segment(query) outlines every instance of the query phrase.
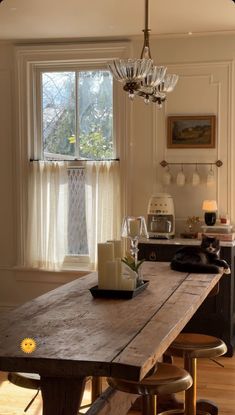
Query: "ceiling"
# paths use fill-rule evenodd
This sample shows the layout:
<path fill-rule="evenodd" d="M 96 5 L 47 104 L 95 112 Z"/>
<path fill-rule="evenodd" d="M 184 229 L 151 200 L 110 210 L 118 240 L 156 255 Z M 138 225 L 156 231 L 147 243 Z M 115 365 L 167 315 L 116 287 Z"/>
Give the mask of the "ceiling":
<path fill-rule="evenodd" d="M 3 0 L 0 4 L 0 39 L 44 39 L 79 38 L 125 37 L 141 34 L 144 24 L 144 0 L 24 0 Z M 150 20 L 151 34 L 184 34 L 190 32 L 197 33 L 229 31 L 235 31 L 235 3 L 231 0 L 150 0 Z"/>

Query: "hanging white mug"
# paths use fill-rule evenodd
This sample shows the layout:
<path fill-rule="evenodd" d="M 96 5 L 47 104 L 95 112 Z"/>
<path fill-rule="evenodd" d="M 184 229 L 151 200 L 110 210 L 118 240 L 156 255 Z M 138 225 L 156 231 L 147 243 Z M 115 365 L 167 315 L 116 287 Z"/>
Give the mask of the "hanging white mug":
<path fill-rule="evenodd" d="M 214 186 L 215 181 L 215 177 L 213 169 L 211 164 L 211 167 L 209 171 L 207 176 L 207 180 L 206 182 L 208 187 L 212 186 L 213 184 Z"/>
<path fill-rule="evenodd" d="M 172 181 L 172 177 L 170 172 L 168 167 L 167 170 L 164 172 L 163 177 L 163 184 L 167 186 L 170 185 L 171 181 Z"/>
<path fill-rule="evenodd" d="M 197 164 L 194 172 L 192 176 L 192 186 L 198 186 L 200 183 L 200 177 L 198 171 L 197 166 Z"/>
<path fill-rule="evenodd" d="M 185 185 L 185 179 L 186 181 L 185 176 L 183 171 L 183 167 L 181 167 L 181 169 L 178 173 L 176 178 L 176 182 L 177 186 L 180 186 L 181 187 Z"/>

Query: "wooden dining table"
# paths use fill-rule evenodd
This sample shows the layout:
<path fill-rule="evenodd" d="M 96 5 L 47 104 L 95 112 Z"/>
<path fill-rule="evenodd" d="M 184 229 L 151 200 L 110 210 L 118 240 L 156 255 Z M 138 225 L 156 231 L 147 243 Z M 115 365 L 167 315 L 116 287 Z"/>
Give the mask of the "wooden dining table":
<path fill-rule="evenodd" d="M 192 274 L 173 271 L 168 263 L 146 262 L 142 265 L 144 279 L 149 281 L 148 287 L 136 297 L 129 299 L 93 298 L 89 289 L 98 283 L 96 271 L 73 281 L 28 302 L 3 316 L 0 323 L 0 371 L 38 373 L 41 377 L 41 388 L 43 400 L 43 415 L 76 415 L 81 401 L 86 376 L 121 377 L 137 381 L 143 378 L 162 356 L 164 352 L 190 319 L 219 280 L 222 274 Z M 25 353 L 20 347 L 22 340 L 27 338 L 34 339 L 37 348 L 31 353 Z"/>

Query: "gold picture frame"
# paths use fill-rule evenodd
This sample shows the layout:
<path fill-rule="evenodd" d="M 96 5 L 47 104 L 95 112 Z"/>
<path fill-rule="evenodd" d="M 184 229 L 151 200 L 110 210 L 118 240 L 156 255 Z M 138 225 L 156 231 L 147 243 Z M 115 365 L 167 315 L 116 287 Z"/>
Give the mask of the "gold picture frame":
<path fill-rule="evenodd" d="M 215 148 L 216 122 L 216 115 L 194 115 L 190 116 L 186 116 L 168 116 L 167 121 L 167 148 L 180 148 L 178 149 L 187 148 Z"/>

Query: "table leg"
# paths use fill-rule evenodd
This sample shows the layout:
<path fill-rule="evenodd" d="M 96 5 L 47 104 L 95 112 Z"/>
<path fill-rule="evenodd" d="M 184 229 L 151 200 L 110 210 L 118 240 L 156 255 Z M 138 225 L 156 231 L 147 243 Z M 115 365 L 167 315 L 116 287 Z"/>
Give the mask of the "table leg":
<path fill-rule="evenodd" d="M 81 402 L 84 390 L 86 377 L 74 378 L 53 378 L 41 376 L 41 388 L 43 403 L 43 415 L 50 415 L 54 414 L 59 415 L 77 415 Z"/>

